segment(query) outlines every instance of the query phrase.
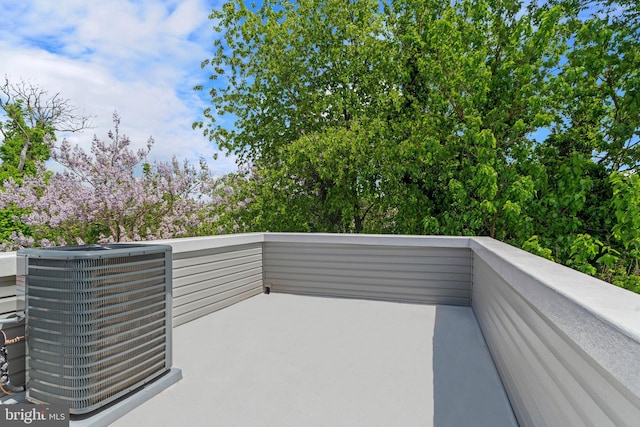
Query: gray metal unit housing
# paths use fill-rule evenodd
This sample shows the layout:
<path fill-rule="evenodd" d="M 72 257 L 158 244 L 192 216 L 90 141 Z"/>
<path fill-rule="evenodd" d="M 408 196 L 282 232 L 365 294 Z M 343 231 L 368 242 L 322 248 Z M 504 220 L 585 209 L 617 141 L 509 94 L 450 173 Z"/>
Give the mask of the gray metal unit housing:
<path fill-rule="evenodd" d="M 35 403 L 62 404 L 70 407 L 70 414 L 83 414 L 96 410 L 158 377 L 171 368 L 171 310 L 172 298 L 171 247 L 167 245 L 114 244 L 70 247 L 27 249 L 17 252 L 18 267 L 17 278 L 24 276 L 25 292 L 27 347 L 26 370 L 28 400 Z"/>

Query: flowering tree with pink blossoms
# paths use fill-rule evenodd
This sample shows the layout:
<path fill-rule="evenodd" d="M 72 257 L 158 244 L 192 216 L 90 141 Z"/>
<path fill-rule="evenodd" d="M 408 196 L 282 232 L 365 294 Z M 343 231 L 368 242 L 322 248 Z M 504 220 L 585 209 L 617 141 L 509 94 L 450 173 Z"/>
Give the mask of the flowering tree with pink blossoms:
<path fill-rule="evenodd" d="M 20 208 L 26 212 L 19 220 L 30 228 L 32 235 L 14 234 L 9 242 L 4 242 L 2 249 L 9 250 L 29 246 L 42 245 L 151 240 L 210 233 L 215 229 L 211 223 L 216 217 L 215 213 L 222 201 L 209 196 L 219 185 L 202 160 L 198 167 L 185 162 L 181 163 L 174 157 L 171 162 L 147 163 L 147 156 L 154 142 L 150 137 L 146 149 L 132 151 L 128 137 L 120 133 L 120 117 L 114 112 L 114 131 L 109 132 L 107 141 L 94 137 L 90 154 L 64 140 L 60 146 L 52 149 L 52 158 L 66 168 L 62 173 L 48 173 L 42 163 L 38 165 L 38 174 L 24 177 L 22 184 L 9 178 L 0 190 L 0 208 Z"/>

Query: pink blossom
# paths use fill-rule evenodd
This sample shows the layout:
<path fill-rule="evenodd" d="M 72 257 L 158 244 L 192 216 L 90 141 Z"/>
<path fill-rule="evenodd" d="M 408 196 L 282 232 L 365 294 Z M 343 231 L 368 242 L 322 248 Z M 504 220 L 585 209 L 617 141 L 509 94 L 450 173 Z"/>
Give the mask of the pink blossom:
<path fill-rule="evenodd" d="M 135 241 L 145 239 L 163 239 L 197 234 L 206 218 L 213 216 L 217 206 L 225 203 L 222 197 L 209 196 L 219 182 L 209 171 L 203 159 L 197 167 L 174 158 L 169 162 L 147 162 L 147 156 L 153 145 L 153 140 L 149 138 L 146 148 L 135 152 L 130 148 L 131 142 L 127 136 L 120 134 L 120 117 L 114 113 L 114 131 L 109 132 L 106 142 L 94 136 L 90 154 L 64 140 L 59 147 L 52 147 L 52 158 L 66 168 L 62 173 L 47 172 L 43 164 L 38 165 L 38 174 L 25 177 L 21 185 L 10 179 L 5 182 L 0 192 L 0 208 L 15 207 L 26 209 L 27 213 L 20 218 L 23 223 L 33 228 L 36 239 L 16 234 L 0 248 L 6 250 L 36 245 L 64 244 L 68 241 L 78 243 Z M 57 235 L 56 242 L 45 239 L 46 235 Z M 228 195 L 234 192 L 229 186 L 223 192 Z M 141 168 L 143 173 L 135 172 Z"/>

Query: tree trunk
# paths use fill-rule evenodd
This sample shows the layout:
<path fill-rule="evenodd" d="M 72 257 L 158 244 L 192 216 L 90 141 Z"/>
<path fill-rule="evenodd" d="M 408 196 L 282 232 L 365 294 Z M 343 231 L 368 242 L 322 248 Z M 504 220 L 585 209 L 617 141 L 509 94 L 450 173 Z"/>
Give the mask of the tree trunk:
<path fill-rule="evenodd" d="M 28 137 L 26 137 L 25 140 L 24 144 L 20 153 L 19 163 L 17 169 L 20 174 L 22 172 L 24 168 L 26 163 L 27 155 L 30 145 L 30 141 Z"/>

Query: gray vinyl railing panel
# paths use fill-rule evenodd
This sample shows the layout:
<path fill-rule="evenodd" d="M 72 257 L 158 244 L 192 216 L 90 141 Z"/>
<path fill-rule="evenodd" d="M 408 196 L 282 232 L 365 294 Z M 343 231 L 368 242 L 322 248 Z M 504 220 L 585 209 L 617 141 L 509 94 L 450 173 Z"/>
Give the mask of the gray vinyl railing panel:
<path fill-rule="evenodd" d="M 173 269 L 173 319 L 176 326 L 226 307 L 262 292 L 262 243 L 252 243 L 241 245 L 191 251 L 178 252 L 174 254 Z"/>
<path fill-rule="evenodd" d="M 265 243 L 264 265 L 265 285 L 274 291 L 288 293 L 422 303 L 461 305 L 470 305 L 470 288 L 472 265 L 471 251 L 467 248 L 408 246 L 366 244 L 320 243 L 316 241 L 304 242 L 270 242 L 268 238 Z"/>
<path fill-rule="evenodd" d="M 0 277 L 0 317 L 3 318 L 12 313 L 15 313 L 16 305 L 16 278 L 15 274 L 8 276 Z"/>
<path fill-rule="evenodd" d="M 617 325 L 609 323 L 606 312 L 597 315 L 582 304 L 586 301 L 595 308 L 598 294 L 606 298 L 599 304 L 618 306 L 621 314 L 637 310 L 636 319 L 640 321 L 639 296 L 495 241 L 485 241 L 474 250 L 474 263 L 472 305 L 520 426 L 562 425 L 627 426 L 637 425 L 640 415 L 640 343 L 632 331 L 625 331 L 623 324 Z"/>
<path fill-rule="evenodd" d="M 488 238 L 257 233 L 240 235 L 177 239 L 149 243 L 165 243 L 173 246 L 173 325 L 177 326 L 258 294 L 267 286 L 276 292 L 437 304 L 471 305 L 482 331 L 520 425 L 637 425 L 640 415 L 640 296 Z M 15 312 L 15 253 L 0 254 L 0 318 Z M 15 385 L 24 383 L 24 344 L 10 345 L 11 380 Z M 9 337 L 24 334 L 24 326 L 18 325 L 5 328 Z"/>

